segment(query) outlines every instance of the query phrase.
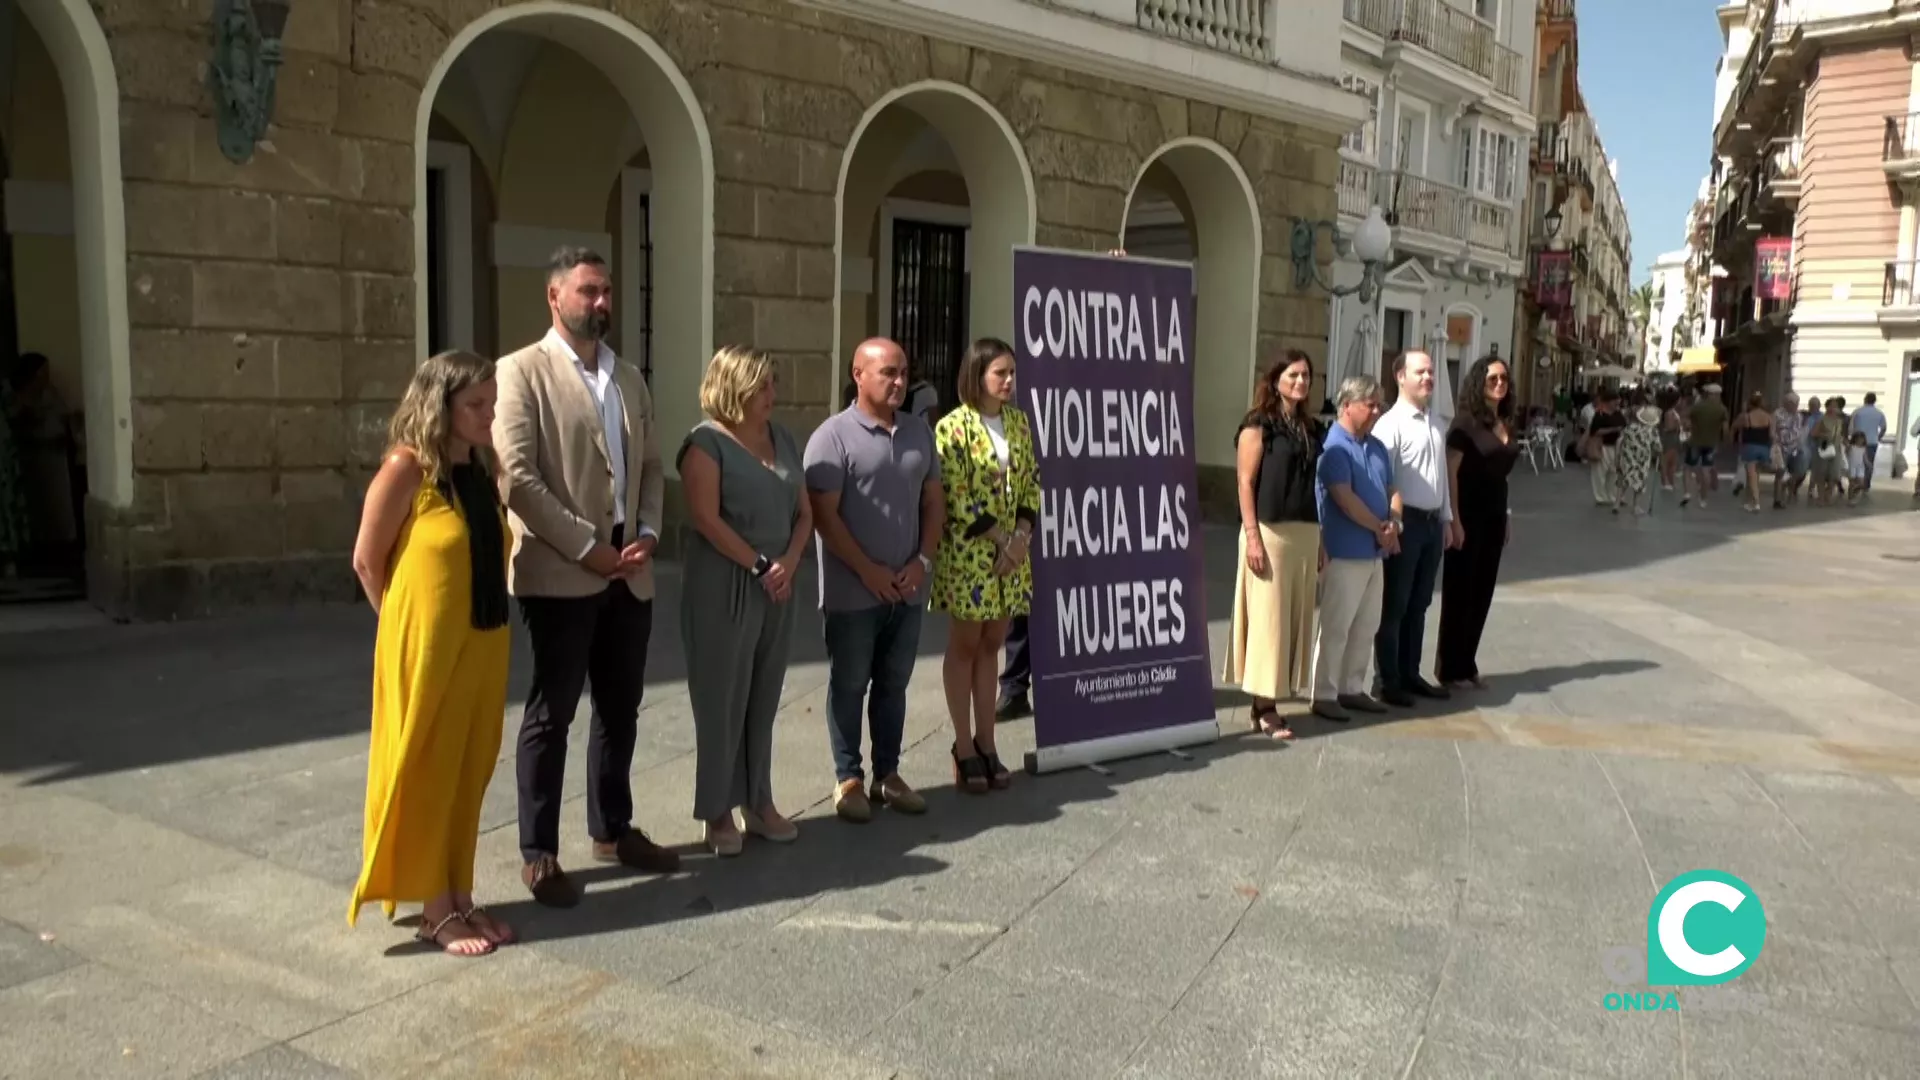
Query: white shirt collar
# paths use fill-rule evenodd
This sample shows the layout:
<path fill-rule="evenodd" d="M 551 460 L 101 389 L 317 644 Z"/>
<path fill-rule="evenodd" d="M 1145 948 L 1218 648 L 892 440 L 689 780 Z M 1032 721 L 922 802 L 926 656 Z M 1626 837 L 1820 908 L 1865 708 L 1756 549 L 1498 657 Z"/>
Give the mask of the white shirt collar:
<path fill-rule="evenodd" d="M 557 347 L 559 351 L 584 371 L 585 363 L 568 342 L 550 327 L 544 339 L 550 346 Z M 610 376 L 617 357 L 604 341 L 596 342 L 596 368 Z"/>

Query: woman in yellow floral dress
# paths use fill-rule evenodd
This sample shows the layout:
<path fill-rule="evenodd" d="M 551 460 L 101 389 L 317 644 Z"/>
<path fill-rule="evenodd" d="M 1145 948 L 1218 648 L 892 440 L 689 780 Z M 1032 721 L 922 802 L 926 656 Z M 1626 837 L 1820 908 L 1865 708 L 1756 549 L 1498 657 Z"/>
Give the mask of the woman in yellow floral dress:
<path fill-rule="evenodd" d="M 1029 612 L 1032 590 L 1029 542 L 1040 510 L 1037 466 L 1029 426 L 1023 414 L 1013 406 L 1015 363 L 1010 345 L 995 339 L 979 339 L 966 350 L 956 379 L 960 406 L 940 420 L 935 431 L 946 498 L 946 520 L 930 597 L 931 610 L 946 612 L 952 618 L 943 668 L 943 683 L 955 736 L 952 752 L 956 787 L 973 794 L 1009 787 L 1012 776 L 997 754 L 994 731 L 999 653 L 1012 618 Z"/>
<path fill-rule="evenodd" d="M 353 557 L 354 569 L 379 618 L 374 660 L 372 725 L 361 874 L 348 910 L 351 925 L 363 904 L 380 901 L 390 919 L 397 903 L 423 903 L 423 925 L 417 936 L 457 956 L 479 956 L 513 940 L 511 929 L 475 904 L 471 895 L 480 807 L 500 751 L 509 653 L 506 522 L 496 485 L 499 472 L 490 437 L 496 394 L 492 362 L 458 351 L 434 356 L 418 369 L 391 423 L 391 449 L 369 488 Z"/>

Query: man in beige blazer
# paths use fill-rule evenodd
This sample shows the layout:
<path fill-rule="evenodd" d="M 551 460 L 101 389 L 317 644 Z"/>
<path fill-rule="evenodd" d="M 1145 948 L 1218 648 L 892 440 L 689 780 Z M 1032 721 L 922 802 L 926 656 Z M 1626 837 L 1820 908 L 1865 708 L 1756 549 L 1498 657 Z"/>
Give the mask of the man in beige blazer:
<path fill-rule="evenodd" d="M 583 248 L 562 248 L 552 257 L 546 290 L 553 323 L 545 338 L 500 360 L 494 435 L 514 539 L 509 582 L 531 637 L 534 668 L 518 742 L 517 765 L 522 880 L 539 903 L 561 908 L 577 905 L 581 894 L 558 864 L 559 822 L 568 731 L 585 683 L 591 685 L 592 724 L 588 746 L 587 814 L 594 858 L 649 872 L 677 871 L 680 859 L 633 827 L 630 775 L 651 625 L 655 586 L 652 562 L 663 505 L 664 477 L 650 396 L 641 372 L 603 343 L 611 323 L 612 286 L 604 258 Z"/>

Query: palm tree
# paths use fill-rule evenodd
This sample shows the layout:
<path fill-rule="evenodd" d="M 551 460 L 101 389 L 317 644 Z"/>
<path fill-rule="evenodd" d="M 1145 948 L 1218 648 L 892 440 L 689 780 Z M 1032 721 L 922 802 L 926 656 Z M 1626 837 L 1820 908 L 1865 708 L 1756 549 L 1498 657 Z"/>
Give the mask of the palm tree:
<path fill-rule="evenodd" d="M 1653 340 L 1657 335 L 1654 325 L 1654 306 L 1656 301 L 1655 288 L 1650 280 L 1635 288 L 1629 296 L 1631 314 L 1631 318 L 1637 329 L 1637 335 L 1643 345 Z"/>

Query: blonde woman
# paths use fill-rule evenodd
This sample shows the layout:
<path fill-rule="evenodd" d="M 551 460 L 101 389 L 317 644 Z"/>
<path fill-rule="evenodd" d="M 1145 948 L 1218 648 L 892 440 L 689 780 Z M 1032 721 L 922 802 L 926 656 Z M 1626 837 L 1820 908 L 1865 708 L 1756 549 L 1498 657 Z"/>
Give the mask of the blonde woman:
<path fill-rule="evenodd" d="M 1251 695 L 1251 721 L 1260 732 L 1278 740 L 1292 740 L 1295 735 L 1278 714 L 1275 702 L 1311 691 L 1316 595 L 1320 567 L 1324 563 L 1315 497 L 1316 468 L 1325 434 L 1308 406 L 1314 371 L 1309 357 L 1301 350 L 1289 350 L 1268 365 L 1255 388 L 1253 402 L 1236 435 L 1238 505 L 1242 525 L 1229 644 L 1222 677 Z"/>
<path fill-rule="evenodd" d="M 969 345 L 956 373 L 960 404 L 936 425 L 936 439 L 946 503 L 944 531 L 930 597 L 930 608 L 950 614 L 951 622 L 943 665 L 943 685 L 955 737 L 952 752 L 955 785 L 971 795 L 1010 787 L 1011 773 L 997 754 L 995 731 L 999 653 L 1014 616 L 1028 615 L 1033 587 L 1028 545 L 1040 511 L 1036 455 L 1026 417 L 1014 406 L 1015 362 L 1011 345 L 985 337 Z"/>
<path fill-rule="evenodd" d="M 513 940 L 513 931 L 475 904 L 471 895 L 480 808 L 500 750 L 509 658 L 506 521 L 496 486 L 499 473 L 490 435 L 496 398 L 493 363 L 466 352 L 435 355 L 417 370 L 391 423 L 391 449 L 369 487 L 353 555 L 353 569 L 379 618 L 374 658 L 372 727 L 362 869 L 348 912 L 350 926 L 365 903 L 380 901 L 390 919 L 398 902 L 425 904 L 419 938 L 458 956 L 481 956 Z"/>
<path fill-rule="evenodd" d="M 694 529 L 685 560 L 680 626 L 689 664 L 689 694 L 696 732 L 695 817 L 704 823 L 706 844 L 717 856 L 735 856 L 743 851 L 743 830 L 773 842 L 792 842 L 799 830 L 775 808 L 771 784 L 773 727 L 785 678 L 795 608 L 792 599 L 794 578 L 812 530 L 801 455 L 789 432 L 771 420 L 775 397 L 775 369 L 765 353 L 731 346 L 720 350 L 708 365 L 700 386 L 700 404 L 708 419 L 687 434 L 677 457 L 689 519 Z"/>

